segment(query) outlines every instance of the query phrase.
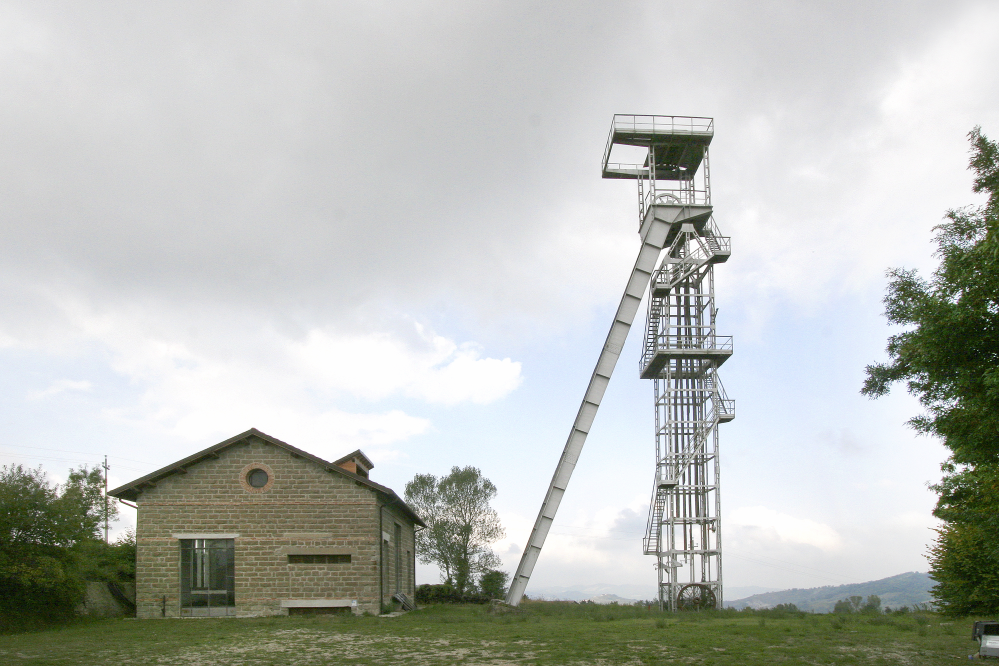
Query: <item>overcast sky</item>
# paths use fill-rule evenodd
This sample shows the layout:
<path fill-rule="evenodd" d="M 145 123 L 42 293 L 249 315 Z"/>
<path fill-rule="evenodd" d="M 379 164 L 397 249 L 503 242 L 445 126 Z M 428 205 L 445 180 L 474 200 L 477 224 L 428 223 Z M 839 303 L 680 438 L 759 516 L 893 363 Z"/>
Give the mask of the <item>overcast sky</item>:
<path fill-rule="evenodd" d="M 115 486 L 253 427 L 326 458 L 361 448 L 376 462 L 373 478 L 401 491 L 412 475 L 474 464 L 495 483 L 507 538 L 496 546 L 509 572 L 515 569 L 638 250 L 635 183 L 601 180 L 598 166 L 613 113 L 714 116 L 711 160 L 716 222 L 733 243 L 733 259 L 716 269 L 720 334 L 735 336 L 735 354 L 721 373 L 739 416 L 721 430 L 724 575 L 729 589 L 802 587 L 857 582 L 925 568 L 935 481 L 945 449 L 903 426 L 919 407 L 904 391 L 874 402 L 859 395 L 865 364 L 882 359 L 888 330 L 880 314 L 888 266 L 932 269 L 932 230 L 947 209 L 973 203 L 966 134 L 976 125 L 999 138 L 999 5 L 993 2 L 340 2 L 0 3 L 0 425 L 0 463 L 40 464 L 58 481 L 72 465 L 109 460 Z M 527 593 L 591 586 L 651 597 L 655 589 L 653 558 L 640 555 L 654 468 L 652 384 L 637 377 L 639 335 L 631 336 Z M 422 567 L 418 582 L 436 582 L 434 570 Z"/>

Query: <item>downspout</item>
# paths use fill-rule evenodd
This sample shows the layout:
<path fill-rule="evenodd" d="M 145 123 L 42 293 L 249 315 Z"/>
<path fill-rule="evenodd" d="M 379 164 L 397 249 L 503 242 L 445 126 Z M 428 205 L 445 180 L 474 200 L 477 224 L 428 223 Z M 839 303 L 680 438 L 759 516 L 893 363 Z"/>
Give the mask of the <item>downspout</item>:
<path fill-rule="evenodd" d="M 384 601 L 384 573 L 383 520 L 383 505 L 379 502 L 378 506 L 379 518 L 379 532 L 377 536 L 379 567 L 379 587 L 378 614 L 381 614 Z"/>

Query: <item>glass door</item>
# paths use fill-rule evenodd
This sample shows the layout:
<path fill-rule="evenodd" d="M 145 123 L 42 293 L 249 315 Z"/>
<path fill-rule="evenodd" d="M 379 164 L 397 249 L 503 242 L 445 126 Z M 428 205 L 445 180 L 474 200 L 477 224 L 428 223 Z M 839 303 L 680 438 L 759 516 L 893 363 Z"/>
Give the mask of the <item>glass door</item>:
<path fill-rule="evenodd" d="M 234 539 L 182 539 L 181 544 L 181 615 L 210 617 L 235 615 L 234 571 Z"/>

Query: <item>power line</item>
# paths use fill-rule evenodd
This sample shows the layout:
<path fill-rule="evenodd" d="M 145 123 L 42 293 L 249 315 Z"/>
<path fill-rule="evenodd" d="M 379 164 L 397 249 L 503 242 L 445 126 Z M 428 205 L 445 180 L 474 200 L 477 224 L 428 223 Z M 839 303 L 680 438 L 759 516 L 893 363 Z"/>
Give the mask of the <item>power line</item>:
<path fill-rule="evenodd" d="M 5 451 L 0 451 L 0 455 L 4 456 L 19 457 L 27 457 L 32 459 L 83 464 L 97 464 L 99 467 L 99 461 L 95 463 L 92 458 L 71 458 L 44 456 L 35 454 L 29 455 L 17 452 Z M 119 468 L 139 472 L 147 472 L 149 468 L 136 468 L 122 465 L 118 465 Z"/>
<path fill-rule="evenodd" d="M 11 444 L 8 443 L 4 445 L 8 447 L 60 452 L 65 453 L 71 453 L 83 455 L 91 455 L 87 452 L 82 452 L 75 450 L 69 450 L 32 446 L 27 445 Z M 156 466 L 146 461 L 141 461 L 122 457 L 115 455 L 109 457 L 117 459 L 147 465 L 152 467 Z"/>
<path fill-rule="evenodd" d="M 833 582 L 839 584 L 848 584 L 848 578 L 826 572 L 820 573 L 812 573 L 801 569 L 812 569 L 816 571 L 821 571 L 804 565 L 798 565 L 791 563 L 784 563 L 791 566 L 784 566 L 751 557 L 736 554 L 729 551 L 729 556 L 744 560 L 753 562 L 792 573 L 798 574 Z M 778 559 L 777 562 L 783 562 Z"/>

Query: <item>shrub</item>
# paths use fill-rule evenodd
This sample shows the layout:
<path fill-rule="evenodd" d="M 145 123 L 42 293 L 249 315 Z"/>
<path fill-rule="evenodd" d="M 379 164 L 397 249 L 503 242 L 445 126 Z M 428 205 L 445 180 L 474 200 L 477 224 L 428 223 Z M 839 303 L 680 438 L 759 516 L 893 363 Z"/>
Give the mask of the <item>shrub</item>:
<path fill-rule="evenodd" d="M 41 469 L 27 469 L 22 466 L 2 466 L 0 470 L 0 614 L 0 625 L 6 631 L 36 627 L 72 618 L 84 596 L 86 580 L 117 582 L 134 580 L 135 562 L 134 536 L 128 535 L 112 547 L 99 540 L 99 527 L 104 515 L 103 478 L 100 469 L 89 470 L 85 467 L 70 471 L 66 484 L 53 486 Z M 117 513 L 109 506 L 108 518 L 113 518 Z"/>
<path fill-rule="evenodd" d="M 415 596 L 416 603 L 424 605 L 437 604 L 454 604 L 463 603 L 486 604 L 492 600 L 488 595 L 482 594 L 461 593 L 451 585 L 445 583 L 436 585 L 428 584 L 419 585 L 416 589 Z"/>
<path fill-rule="evenodd" d="M 479 586 L 482 594 L 492 599 L 504 598 L 507 592 L 506 585 L 509 575 L 505 572 L 497 570 L 489 570 L 480 577 Z"/>

